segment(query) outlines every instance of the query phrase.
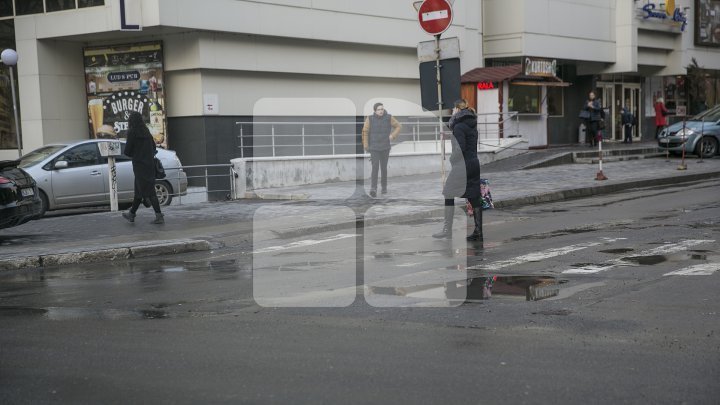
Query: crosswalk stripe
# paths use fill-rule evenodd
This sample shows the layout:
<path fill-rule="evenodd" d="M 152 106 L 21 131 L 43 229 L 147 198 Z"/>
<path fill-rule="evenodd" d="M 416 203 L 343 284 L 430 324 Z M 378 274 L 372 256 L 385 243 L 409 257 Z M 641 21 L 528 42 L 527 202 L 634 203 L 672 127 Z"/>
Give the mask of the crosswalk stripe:
<path fill-rule="evenodd" d="M 291 243 L 286 245 L 276 246 L 272 246 L 256 250 L 251 253 L 255 254 L 259 254 L 268 253 L 292 249 L 299 248 L 327 243 L 345 239 L 358 237 L 360 235 L 354 234 L 340 234 L 335 236 L 323 239 L 317 240 L 310 239 Z"/>
<path fill-rule="evenodd" d="M 587 266 L 566 270 L 561 273 L 566 274 L 592 274 L 610 270 L 616 267 L 625 266 L 634 266 L 623 259 L 631 257 L 636 257 L 662 255 L 666 255 L 680 252 L 699 245 L 716 242 L 713 240 L 686 240 L 672 244 L 668 244 L 616 259 L 611 260 L 603 264 Z"/>
<path fill-rule="evenodd" d="M 530 262 L 538 262 L 550 258 L 564 255 L 589 248 L 603 245 L 621 240 L 625 240 L 627 238 L 603 238 L 602 242 L 591 242 L 550 249 L 544 251 L 531 253 L 511 259 L 494 262 L 486 265 L 479 265 L 468 267 L 468 269 L 473 270 L 496 271 L 508 267 L 522 264 Z"/>
<path fill-rule="evenodd" d="M 664 276 L 673 276 L 677 275 L 684 276 L 692 276 L 701 275 L 705 276 L 714 274 L 715 272 L 720 271 L 720 263 L 706 263 L 692 266 L 679 270 L 664 274 Z"/>

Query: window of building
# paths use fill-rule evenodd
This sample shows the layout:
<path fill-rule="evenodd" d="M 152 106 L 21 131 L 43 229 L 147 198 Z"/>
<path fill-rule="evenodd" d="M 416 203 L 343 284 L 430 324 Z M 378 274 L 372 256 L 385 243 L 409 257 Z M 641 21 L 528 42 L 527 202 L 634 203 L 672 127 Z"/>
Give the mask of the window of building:
<path fill-rule="evenodd" d="M 548 115 L 551 116 L 559 117 L 564 115 L 564 89 L 561 87 L 547 87 L 548 109 Z"/>
<path fill-rule="evenodd" d="M 76 7 L 75 0 L 45 0 L 46 4 L 46 11 L 49 12 L 73 9 Z"/>
<path fill-rule="evenodd" d="M 16 1 L 15 3 L 16 11 L 15 9 L 16 15 L 24 15 L 33 14 L 44 13 L 44 7 L 43 0 L 23 0 L 21 1 Z"/>
<path fill-rule="evenodd" d="M 78 0 L 78 7 L 81 8 L 97 6 L 101 6 L 105 4 L 103 0 Z"/>
<path fill-rule="evenodd" d="M 511 84 L 509 90 L 508 106 L 510 111 L 516 111 L 522 114 L 540 114 L 540 93 L 541 87 L 537 86 L 515 85 Z"/>
<path fill-rule="evenodd" d="M 11 17 L 14 15 L 13 12 L 13 0 L 0 0 L 0 17 Z"/>

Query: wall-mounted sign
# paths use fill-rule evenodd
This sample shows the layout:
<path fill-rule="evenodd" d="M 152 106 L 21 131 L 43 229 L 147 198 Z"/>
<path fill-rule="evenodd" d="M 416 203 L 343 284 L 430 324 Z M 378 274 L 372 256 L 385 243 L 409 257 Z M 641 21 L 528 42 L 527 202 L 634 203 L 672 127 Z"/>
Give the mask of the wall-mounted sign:
<path fill-rule="evenodd" d="M 540 59 L 536 58 L 526 57 L 523 63 L 523 71 L 525 76 L 553 77 L 557 77 L 557 61 L 555 60 Z"/>
<path fill-rule="evenodd" d="M 494 89 L 496 88 L 493 82 L 479 82 L 477 85 L 478 90 L 489 90 Z"/>
<path fill-rule="evenodd" d="M 682 9 L 675 7 L 675 0 L 667 0 L 664 4 L 663 8 L 656 4 L 651 2 L 649 2 L 642 7 L 640 15 L 643 20 L 651 20 L 667 22 L 675 26 L 680 26 L 680 29 L 683 33 L 687 25 L 687 17 Z"/>
<path fill-rule="evenodd" d="M 125 138 L 128 126 L 128 119 L 131 112 L 137 112 L 142 115 L 157 145 L 163 147 L 167 147 L 167 140 L 163 75 L 163 63 L 162 44 L 158 42 L 84 49 L 84 61 L 86 80 L 86 91 L 88 103 L 88 117 L 90 138 Z"/>
<path fill-rule="evenodd" d="M 695 45 L 705 46 L 720 47 L 720 0 L 695 0 Z"/>

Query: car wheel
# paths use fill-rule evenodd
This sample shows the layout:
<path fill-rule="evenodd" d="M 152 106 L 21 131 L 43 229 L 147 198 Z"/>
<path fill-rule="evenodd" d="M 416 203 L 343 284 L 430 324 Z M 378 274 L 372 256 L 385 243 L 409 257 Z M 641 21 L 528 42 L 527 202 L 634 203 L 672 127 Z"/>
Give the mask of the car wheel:
<path fill-rule="evenodd" d="M 39 195 L 41 202 L 41 207 L 40 212 L 37 216 L 36 218 L 42 218 L 45 214 L 49 207 L 48 197 L 47 196 L 45 192 L 41 190 L 39 190 Z"/>
<path fill-rule="evenodd" d="M 156 182 L 155 187 L 157 197 L 160 205 L 165 206 L 170 205 L 172 198 L 172 187 L 167 182 L 161 181 L 163 182 Z"/>
<path fill-rule="evenodd" d="M 706 158 L 710 158 L 718 153 L 718 141 L 714 137 L 706 136 L 701 139 L 696 148 L 696 153 L 699 157 Z"/>

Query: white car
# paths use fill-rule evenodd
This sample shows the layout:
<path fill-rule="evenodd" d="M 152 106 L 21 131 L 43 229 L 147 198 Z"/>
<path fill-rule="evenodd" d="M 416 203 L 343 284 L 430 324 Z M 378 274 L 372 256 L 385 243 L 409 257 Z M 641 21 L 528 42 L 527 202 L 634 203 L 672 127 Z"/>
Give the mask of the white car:
<path fill-rule="evenodd" d="M 46 145 L 23 156 L 19 166 L 31 175 L 36 181 L 42 203 L 41 217 L 48 210 L 104 205 L 110 205 L 110 189 L 107 158 L 100 155 L 99 143 L 113 141 L 107 138 Z M 167 176 L 156 181 L 156 192 L 161 205 L 169 205 L 174 195 L 185 195 L 187 191 L 187 177 L 175 152 L 158 148 L 157 158 L 161 160 Z M 124 155 L 116 157 L 117 186 L 119 203 L 125 205 L 132 202 L 134 195 L 134 178 L 131 159 Z M 121 151 L 124 152 L 125 141 L 121 140 Z"/>

